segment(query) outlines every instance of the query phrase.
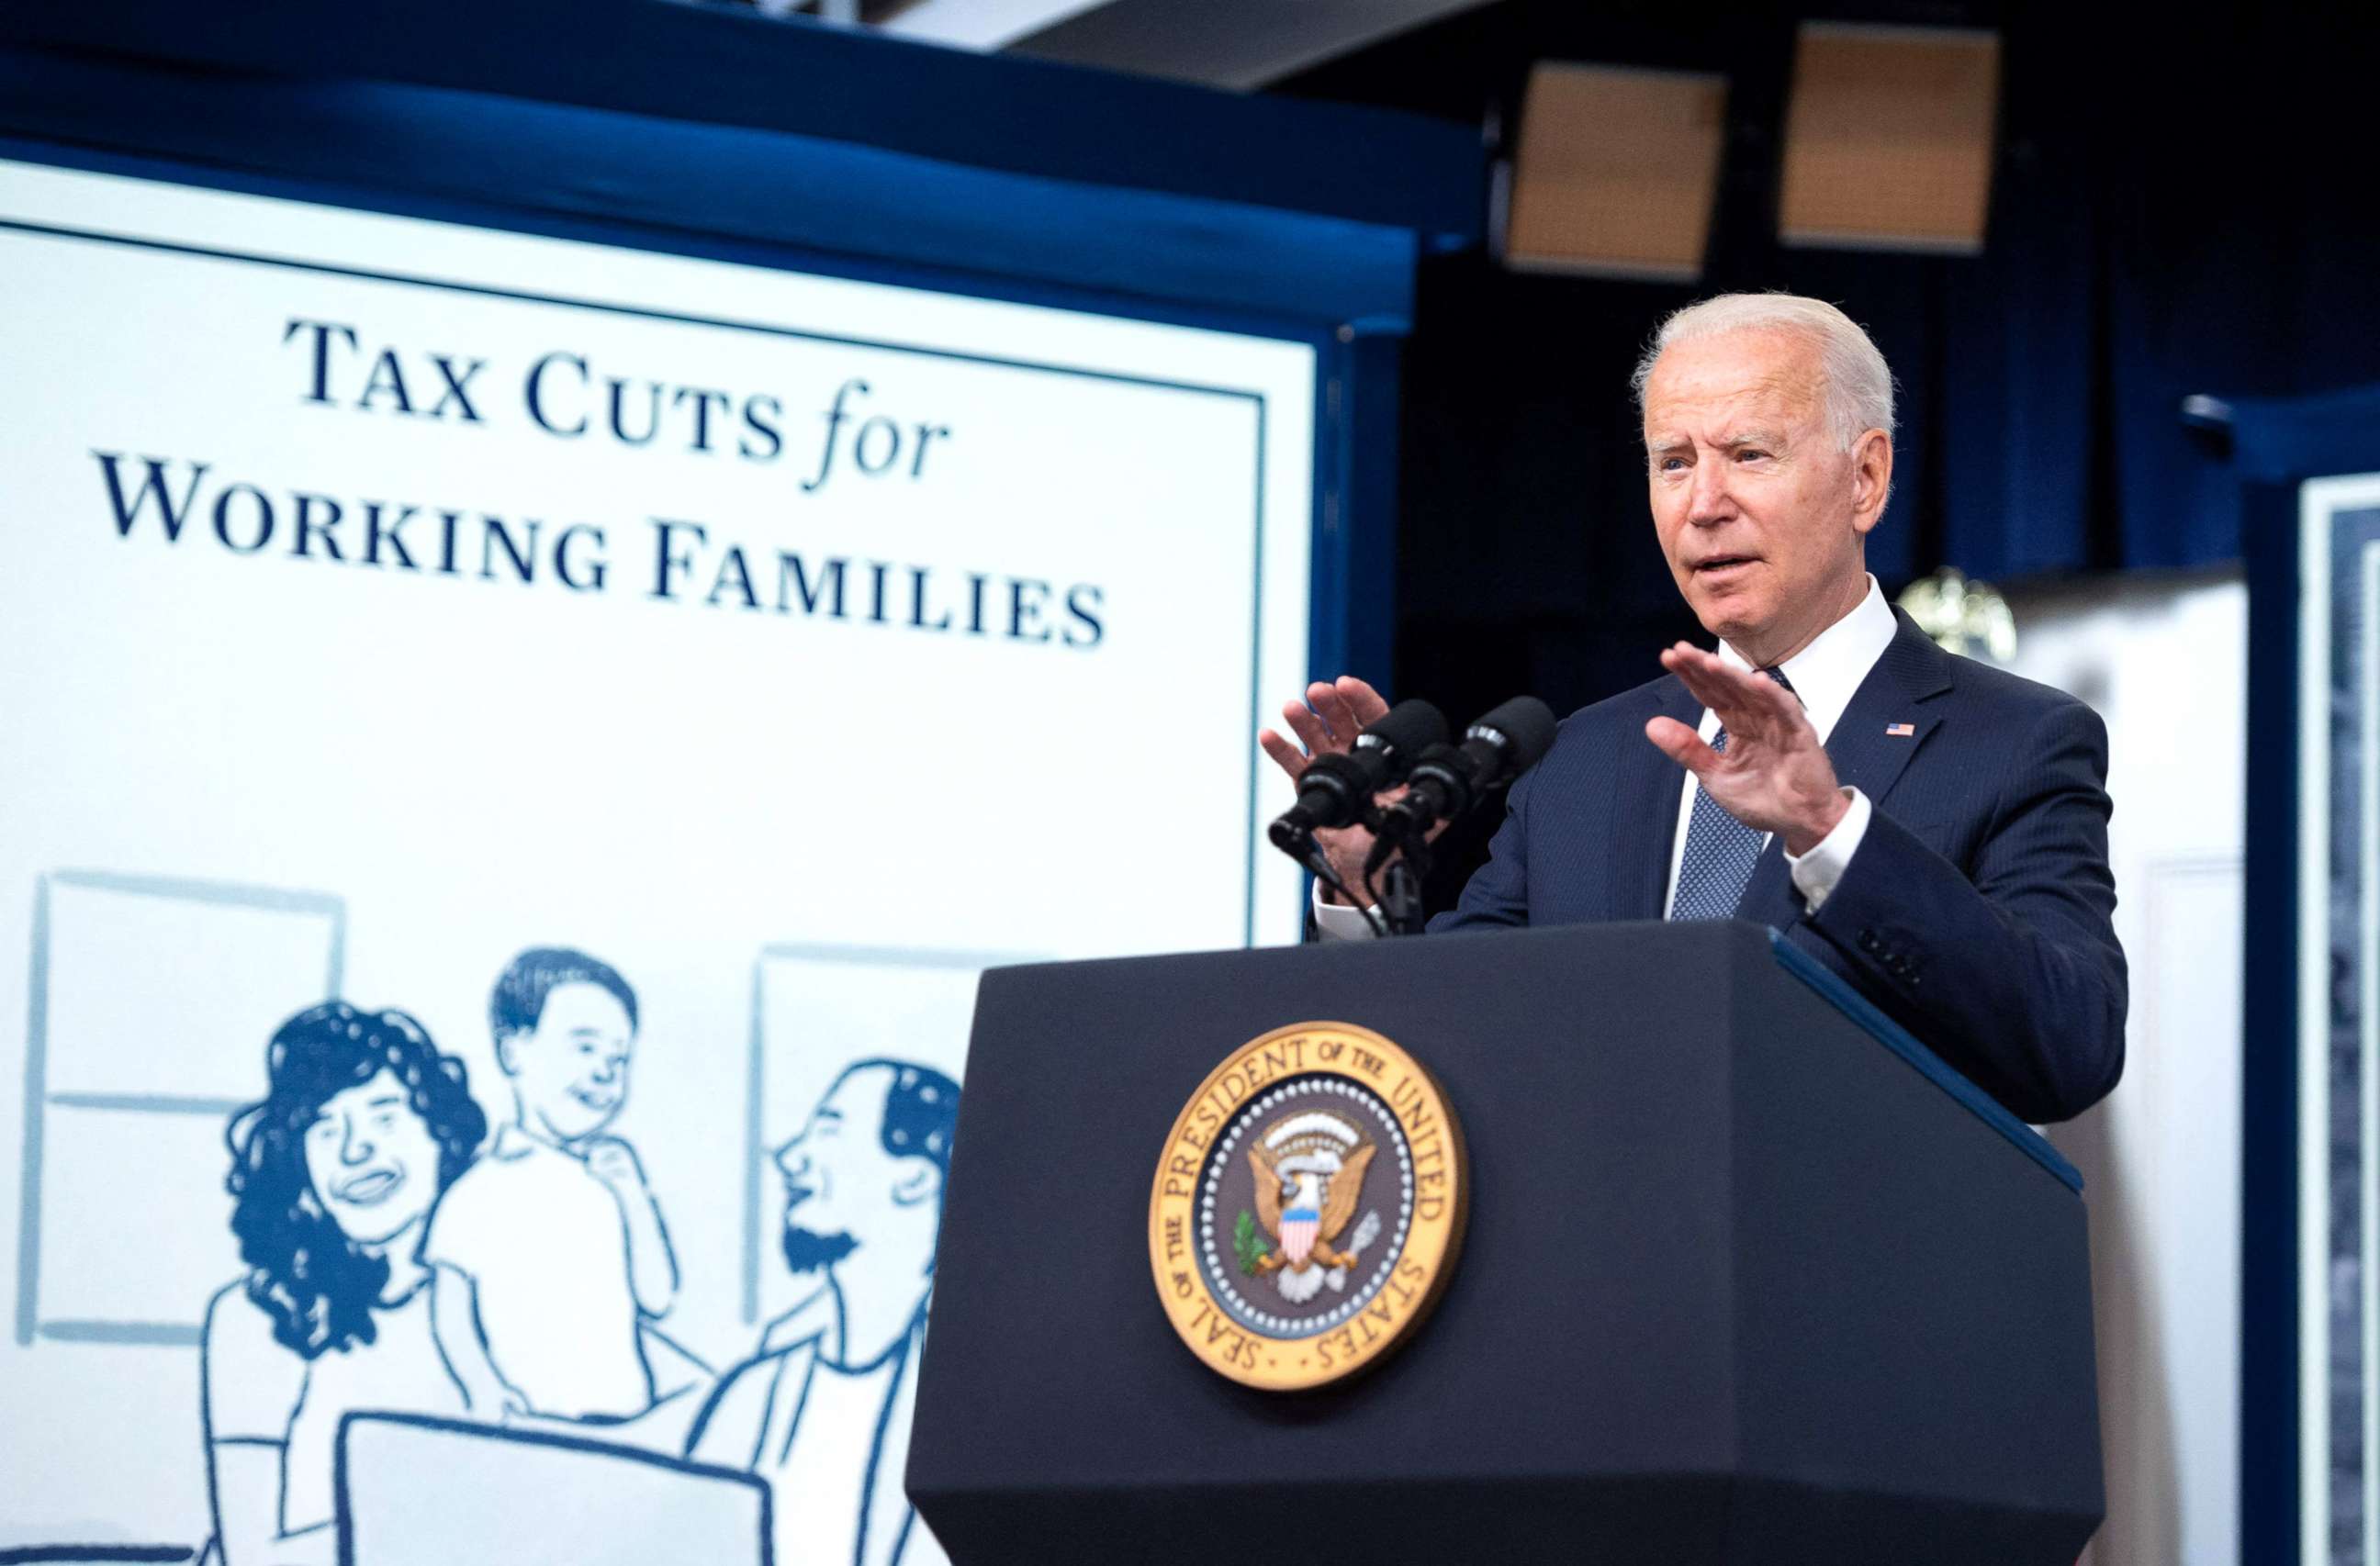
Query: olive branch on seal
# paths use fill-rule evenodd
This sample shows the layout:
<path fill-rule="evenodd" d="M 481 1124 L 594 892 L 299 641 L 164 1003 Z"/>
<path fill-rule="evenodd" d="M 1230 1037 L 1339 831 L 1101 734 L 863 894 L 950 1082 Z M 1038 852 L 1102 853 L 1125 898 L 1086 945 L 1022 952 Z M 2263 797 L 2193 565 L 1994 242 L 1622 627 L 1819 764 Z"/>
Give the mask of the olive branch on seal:
<path fill-rule="evenodd" d="M 1259 1232 L 1253 1212 L 1244 1209 L 1239 1215 L 1233 1229 L 1233 1244 L 1235 1257 L 1243 1275 L 1255 1276 L 1261 1258 L 1269 1253 L 1271 1247 Z"/>

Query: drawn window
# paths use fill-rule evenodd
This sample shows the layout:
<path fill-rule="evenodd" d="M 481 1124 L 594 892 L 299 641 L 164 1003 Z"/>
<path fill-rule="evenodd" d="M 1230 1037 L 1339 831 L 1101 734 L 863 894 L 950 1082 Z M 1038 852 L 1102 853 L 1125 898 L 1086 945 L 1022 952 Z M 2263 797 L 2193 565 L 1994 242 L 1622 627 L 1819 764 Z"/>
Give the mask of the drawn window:
<path fill-rule="evenodd" d="M 207 1298 L 237 1270 L 227 1228 L 225 1135 L 227 1116 L 262 1090 L 264 1050 L 274 1027 L 293 1012 L 338 992 L 344 937 L 344 903 L 330 894 L 64 870 L 42 878 L 37 889 L 30 969 L 18 1340 L 195 1344 Z"/>

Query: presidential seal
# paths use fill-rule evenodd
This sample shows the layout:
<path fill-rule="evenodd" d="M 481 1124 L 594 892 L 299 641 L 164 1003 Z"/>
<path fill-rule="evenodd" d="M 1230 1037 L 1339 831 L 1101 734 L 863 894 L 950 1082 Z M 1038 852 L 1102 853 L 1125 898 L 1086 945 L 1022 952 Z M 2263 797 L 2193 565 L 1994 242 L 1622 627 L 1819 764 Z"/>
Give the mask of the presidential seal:
<path fill-rule="evenodd" d="M 1330 1383 L 1370 1366 L 1409 1338 L 1436 1301 L 1455 1263 L 1466 1210 L 1467 1179 L 1459 1128 L 1435 1080 L 1394 1042 L 1349 1023 L 1316 1022 L 1278 1029 L 1237 1050 L 1206 1079 L 1175 1123 L 1160 1160 L 1149 1209 L 1149 1255 L 1159 1294 L 1177 1333 L 1212 1370 L 1252 1387 L 1290 1391 Z"/>

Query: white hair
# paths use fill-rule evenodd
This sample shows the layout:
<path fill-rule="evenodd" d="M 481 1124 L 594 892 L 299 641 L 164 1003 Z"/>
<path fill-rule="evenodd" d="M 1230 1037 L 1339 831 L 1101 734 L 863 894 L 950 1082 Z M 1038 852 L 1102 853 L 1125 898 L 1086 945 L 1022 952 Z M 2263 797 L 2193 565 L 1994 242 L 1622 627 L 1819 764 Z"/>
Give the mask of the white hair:
<path fill-rule="evenodd" d="M 1720 295 L 1681 309 L 1665 318 L 1635 367 L 1632 382 L 1641 415 L 1647 383 L 1660 355 L 1672 345 L 1746 332 L 1798 333 L 1818 349 L 1823 384 L 1824 414 L 1840 448 L 1847 453 L 1868 430 L 1894 431 L 1894 384 L 1887 361 L 1863 328 L 1834 305 L 1817 299 L 1780 293 Z"/>

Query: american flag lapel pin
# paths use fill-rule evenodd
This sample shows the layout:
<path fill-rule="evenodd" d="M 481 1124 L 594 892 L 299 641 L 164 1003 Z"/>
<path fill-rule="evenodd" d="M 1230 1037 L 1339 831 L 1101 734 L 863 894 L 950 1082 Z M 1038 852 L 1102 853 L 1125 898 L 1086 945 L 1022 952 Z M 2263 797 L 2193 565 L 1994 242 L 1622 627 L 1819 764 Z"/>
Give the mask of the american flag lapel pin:
<path fill-rule="evenodd" d="M 1895 722 L 1886 725 L 1885 732 L 1888 737 L 1914 737 L 1914 724 L 1908 722 Z"/>

